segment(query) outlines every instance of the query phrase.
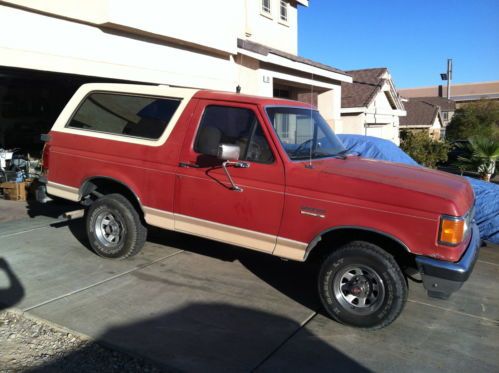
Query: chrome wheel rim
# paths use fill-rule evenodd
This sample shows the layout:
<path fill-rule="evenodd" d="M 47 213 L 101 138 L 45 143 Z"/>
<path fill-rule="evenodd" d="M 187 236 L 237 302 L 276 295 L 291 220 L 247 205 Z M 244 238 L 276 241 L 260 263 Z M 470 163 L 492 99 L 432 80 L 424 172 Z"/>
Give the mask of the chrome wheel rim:
<path fill-rule="evenodd" d="M 116 247 L 120 244 L 123 239 L 125 231 L 124 225 L 119 216 L 109 211 L 104 211 L 99 214 L 96 219 L 94 225 L 96 236 L 100 243 L 104 246 L 111 249 Z"/>
<path fill-rule="evenodd" d="M 346 267 L 338 272 L 334 278 L 333 283 L 334 294 L 337 301 L 346 309 L 356 314 L 367 315 L 371 314 L 377 311 L 384 301 L 385 295 L 385 286 L 383 281 L 376 271 L 368 266 L 360 265 L 352 265 Z"/>

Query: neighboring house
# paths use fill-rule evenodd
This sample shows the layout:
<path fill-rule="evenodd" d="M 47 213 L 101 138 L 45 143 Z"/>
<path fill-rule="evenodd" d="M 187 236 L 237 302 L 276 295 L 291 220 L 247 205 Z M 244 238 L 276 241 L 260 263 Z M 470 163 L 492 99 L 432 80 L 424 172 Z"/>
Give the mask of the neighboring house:
<path fill-rule="evenodd" d="M 409 99 L 404 102 L 404 105 L 407 115 L 400 118 L 400 131 L 405 130 L 417 132 L 422 131 L 427 132 L 430 137 L 435 140 L 439 140 L 441 138 L 443 126 L 443 122 L 439 106 L 424 100 L 414 99 Z"/>
<path fill-rule="evenodd" d="M 392 79 L 387 68 L 374 68 L 367 69 L 347 71 L 347 74 L 351 75 L 353 79 L 353 84 L 343 83 L 341 105 L 342 126 L 336 130 L 340 133 L 360 134 L 378 137 L 390 140 L 399 146 L 399 118 L 405 115 L 404 105 L 401 100 L 396 90 Z"/>
<path fill-rule="evenodd" d="M 468 83 L 458 84 L 452 84 L 451 86 L 450 99 L 456 103 L 456 109 L 466 103 L 482 100 L 499 100 L 499 81 L 491 81 L 489 82 Z M 399 89 L 399 93 L 404 97 L 410 98 L 431 97 L 446 97 L 446 86 L 439 85 L 437 86 Z"/>
<path fill-rule="evenodd" d="M 30 109 L 33 105 L 46 112 L 48 103 L 50 112 L 58 113 L 75 90 L 85 82 L 111 81 L 159 84 L 240 92 L 246 94 L 286 97 L 307 101 L 317 96 L 316 102 L 323 115 L 332 126 L 340 126 L 341 83 L 353 80 L 343 71 L 297 56 L 299 6 L 308 6 L 308 0 L 226 0 L 210 1 L 188 0 L 179 1 L 131 0 L 53 0 L 49 1 L 27 0 L 0 0 L 0 85 L 0 135 L 7 138 L 19 121 L 31 121 L 23 118 L 39 111 Z M 3 107 L 20 105 L 26 101 L 24 92 L 29 92 L 31 104 L 20 116 L 2 117 Z M 49 128 L 54 119 L 52 114 L 40 125 L 44 128 Z M 0 143 L 0 147 L 13 145 Z"/>
<path fill-rule="evenodd" d="M 416 100 L 424 102 L 439 107 L 442 118 L 442 125 L 444 130 L 450 122 L 453 116 L 456 109 L 456 105 L 455 101 L 445 98 L 441 97 L 418 97 L 410 100 Z"/>

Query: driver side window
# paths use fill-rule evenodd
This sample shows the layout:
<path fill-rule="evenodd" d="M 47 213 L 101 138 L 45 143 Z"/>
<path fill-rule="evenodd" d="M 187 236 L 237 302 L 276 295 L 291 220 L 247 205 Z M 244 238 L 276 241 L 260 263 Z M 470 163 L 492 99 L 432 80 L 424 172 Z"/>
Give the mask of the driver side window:
<path fill-rule="evenodd" d="M 273 163 L 274 157 L 260 124 L 254 112 L 251 109 L 212 105 L 206 107 L 202 117 L 195 143 L 194 150 L 199 153 L 216 157 L 219 144 L 228 144 L 240 146 L 240 160 L 268 164 Z"/>

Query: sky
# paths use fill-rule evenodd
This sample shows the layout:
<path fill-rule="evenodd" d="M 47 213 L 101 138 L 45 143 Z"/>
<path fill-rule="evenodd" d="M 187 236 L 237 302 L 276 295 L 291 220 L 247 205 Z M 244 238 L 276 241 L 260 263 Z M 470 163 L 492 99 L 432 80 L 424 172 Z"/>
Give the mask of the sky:
<path fill-rule="evenodd" d="M 448 58 L 453 58 L 453 83 L 461 83 L 499 80 L 499 0 L 310 0 L 310 7 L 300 7 L 298 22 L 299 55 L 344 70 L 348 70 L 378 67 L 388 67 L 397 88 L 403 88 L 447 84 L 440 79 L 440 73 L 446 72 Z"/>

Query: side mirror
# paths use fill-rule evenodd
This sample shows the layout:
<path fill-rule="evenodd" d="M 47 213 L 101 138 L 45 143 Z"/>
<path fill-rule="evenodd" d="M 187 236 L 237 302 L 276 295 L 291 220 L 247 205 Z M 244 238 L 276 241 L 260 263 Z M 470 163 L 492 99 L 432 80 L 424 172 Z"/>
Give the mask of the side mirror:
<path fill-rule="evenodd" d="M 226 161 L 238 161 L 240 156 L 240 148 L 238 145 L 224 144 L 220 144 L 218 148 L 218 150 L 217 155 L 218 159 Z"/>
<path fill-rule="evenodd" d="M 250 164 L 246 162 L 239 161 L 240 153 L 240 148 L 238 145 L 224 144 L 219 144 L 217 155 L 219 159 L 224 161 L 222 165 L 231 185 L 231 189 L 238 192 L 242 192 L 243 190 L 242 188 L 236 185 L 229 172 L 227 168 L 230 166 L 237 168 L 249 168 Z"/>

